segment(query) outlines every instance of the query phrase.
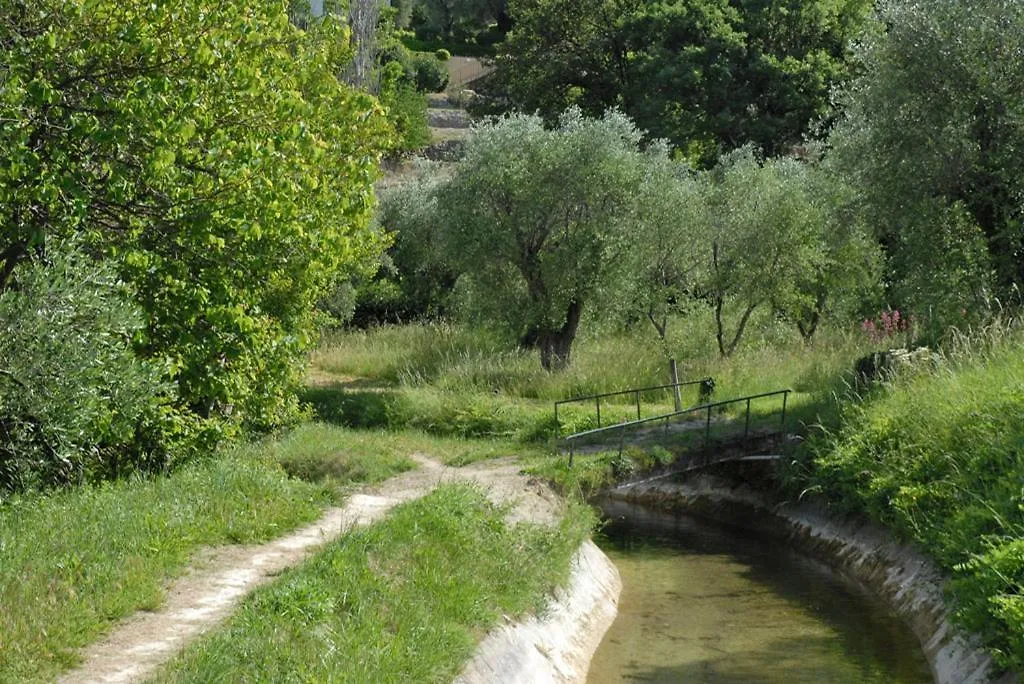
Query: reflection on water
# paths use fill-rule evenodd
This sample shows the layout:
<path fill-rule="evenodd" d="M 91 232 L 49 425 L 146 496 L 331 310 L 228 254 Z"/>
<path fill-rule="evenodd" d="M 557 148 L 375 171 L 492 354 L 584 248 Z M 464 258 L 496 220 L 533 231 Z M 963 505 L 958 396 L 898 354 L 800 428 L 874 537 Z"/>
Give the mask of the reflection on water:
<path fill-rule="evenodd" d="M 593 659 L 588 680 L 591 684 L 611 682 L 786 682 L 916 683 L 933 681 L 914 634 L 857 587 L 781 545 L 722 530 L 702 522 L 620 502 L 602 501 L 601 506 L 609 521 L 598 543 L 618 567 L 624 586 L 617 617 Z"/>

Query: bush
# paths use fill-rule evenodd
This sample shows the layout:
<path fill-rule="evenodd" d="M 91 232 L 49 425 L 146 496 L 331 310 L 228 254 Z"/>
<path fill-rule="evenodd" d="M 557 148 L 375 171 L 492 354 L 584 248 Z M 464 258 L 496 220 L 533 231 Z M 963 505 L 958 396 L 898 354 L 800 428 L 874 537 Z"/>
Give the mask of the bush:
<path fill-rule="evenodd" d="M 442 92 L 449 83 L 449 76 L 446 66 L 432 54 L 420 54 L 414 55 L 411 61 L 411 76 L 416 89 L 422 92 Z"/>
<path fill-rule="evenodd" d="M 157 367 L 135 357 L 129 340 L 143 327 L 143 316 L 131 302 L 126 288 L 106 265 L 97 263 L 73 249 L 63 249 L 49 251 L 47 258 L 23 263 L 16 272 L 13 286 L 0 293 L 0 490 L 14 490 L 59 484 L 75 480 L 116 476 L 126 471 L 168 465 L 168 456 L 145 452 L 154 432 L 169 413 L 164 398 L 171 389 L 160 381 Z"/>
<path fill-rule="evenodd" d="M 381 100 L 388 110 L 389 119 L 394 127 L 397 139 L 394 148 L 401 153 L 413 152 L 427 146 L 430 141 L 430 133 L 427 121 L 427 103 L 425 95 L 407 83 L 403 82 L 396 85 L 390 92 L 382 94 Z"/>
<path fill-rule="evenodd" d="M 451 54 L 446 48 L 440 48 L 433 53 L 438 61 L 445 62 L 451 59 Z"/>

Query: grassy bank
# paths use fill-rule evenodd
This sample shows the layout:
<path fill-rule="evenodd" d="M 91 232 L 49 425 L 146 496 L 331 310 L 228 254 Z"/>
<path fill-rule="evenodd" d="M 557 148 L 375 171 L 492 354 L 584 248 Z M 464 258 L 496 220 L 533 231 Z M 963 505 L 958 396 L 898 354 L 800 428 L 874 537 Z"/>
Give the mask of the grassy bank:
<path fill-rule="evenodd" d="M 979 633 L 1004 667 L 1024 672 L 1024 417 L 1024 337 L 1018 332 L 1005 332 L 994 341 L 980 340 L 951 355 L 938 369 L 900 377 L 862 402 L 846 404 L 838 429 L 816 436 L 804 454 L 803 471 L 797 475 L 797 485 L 825 497 L 842 510 L 862 511 L 921 546 L 954 578 L 949 587 L 958 618 L 965 627 Z"/>
<path fill-rule="evenodd" d="M 346 482 L 377 480 L 413 466 L 400 446 L 364 451 L 349 448 L 348 432 L 325 426 L 307 426 L 279 440 L 239 449 L 165 476 L 80 487 L 45 495 L 16 497 L 0 509 L 0 681 L 49 680 L 76 661 L 75 649 L 93 641 L 120 618 L 139 610 L 159 607 L 166 580 L 181 572 L 197 549 L 209 545 L 256 542 L 272 538 L 316 518 Z M 304 474 L 316 483 L 288 477 L 279 463 L 290 469 L 311 461 L 330 465 L 329 479 L 313 471 Z"/>
<path fill-rule="evenodd" d="M 549 591 L 567 578 L 570 558 L 590 530 L 593 520 L 588 510 L 575 506 L 556 529 L 524 524 L 509 527 L 503 520 L 503 511 L 494 507 L 478 489 L 450 484 L 417 501 L 400 506 L 383 522 L 340 539 L 314 558 L 250 597 L 227 625 L 190 647 L 166 669 L 158 681 L 250 681 L 450 682 L 484 633 L 504 617 L 542 608 Z"/>

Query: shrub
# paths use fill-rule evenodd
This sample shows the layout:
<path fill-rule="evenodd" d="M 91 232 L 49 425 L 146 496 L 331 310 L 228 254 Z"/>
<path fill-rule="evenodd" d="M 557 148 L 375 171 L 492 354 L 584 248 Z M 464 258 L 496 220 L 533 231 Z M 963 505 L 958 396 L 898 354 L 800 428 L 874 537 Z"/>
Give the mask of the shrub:
<path fill-rule="evenodd" d="M 446 48 L 440 48 L 433 53 L 438 61 L 445 62 L 451 59 L 451 54 Z"/>
<path fill-rule="evenodd" d="M 416 54 L 411 61 L 411 76 L 416 89 L 422 92 L 442 92 L 449 83 L 449 74 L 444 64 L 431 54 Z"/>
<path fill-rule="evenodd" d="M 130 302 L 129 293 L 110 268 L 74 250 L 63 248 L 49 251 L 46 258 L 23 263 L 16 271 L 13 287 L 0 292 L 0 490 L 14 490 L 117 475 L 137 468 L 167 465 L 166 453 L 158 459 L 144 447 L 169 412 L 164 399 L 170 389 L 160 381 L 157 367 L 134 356 L 129 340 L 144 326 L 140 310 Z"/>

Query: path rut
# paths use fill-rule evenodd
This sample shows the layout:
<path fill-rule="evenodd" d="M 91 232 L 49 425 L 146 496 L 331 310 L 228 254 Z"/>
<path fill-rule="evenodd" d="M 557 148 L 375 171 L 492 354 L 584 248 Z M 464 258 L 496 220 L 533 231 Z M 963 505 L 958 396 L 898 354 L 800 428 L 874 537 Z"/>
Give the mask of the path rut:
<path fill-rule="evenodd" d="M 66 683 L 93 682 L 138 682 L 150 676 L 163 664 L 194 639 L 228 617 L 247 594 L 288 568 L 297 565 L 326 543 L 355 528 L 380 520 L 396 505 L 422 496 L 443 482 L 472 481 L 484 486 L 492 502 L 512 504 L 508 516 L 511 523 L 525 520 L 550 524 L 559 520 L 561 501 L 544 485 L 521 474 L 514 458 L 499 459 L 453 469 L 421 454 L 412 455 L 419 468 L 352 495 L 343 506 L 328 509 L 319 520 L 295 532 L 262 545 L 218 547 L 200 555 L 192 569 L 169 585 L 165 606 L 154 612 L 139 612 L 119 623 L 106 637 L 83 650 L 83 665 L 66 673 L 59 681 Z"/>

